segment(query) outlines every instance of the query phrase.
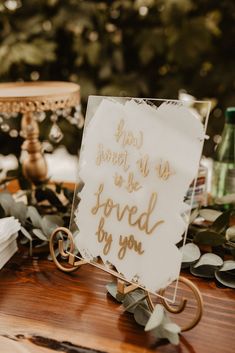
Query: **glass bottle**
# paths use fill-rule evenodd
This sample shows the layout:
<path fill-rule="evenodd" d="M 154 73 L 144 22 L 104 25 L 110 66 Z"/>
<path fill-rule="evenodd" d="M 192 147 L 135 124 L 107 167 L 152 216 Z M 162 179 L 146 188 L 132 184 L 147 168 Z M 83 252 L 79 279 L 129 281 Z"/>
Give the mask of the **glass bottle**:
<path fill-rule="evenodd" d="M 235 193 L 235 107 L 230 107 L 226 109 L 225 118 L 225 123 L 224 128 L 222 133 L 221 142 L 219 143 L 215 152 L 213 167 L 212 184 L 212 195 L 213 199 L 222 197 L 227 194 Z"/>

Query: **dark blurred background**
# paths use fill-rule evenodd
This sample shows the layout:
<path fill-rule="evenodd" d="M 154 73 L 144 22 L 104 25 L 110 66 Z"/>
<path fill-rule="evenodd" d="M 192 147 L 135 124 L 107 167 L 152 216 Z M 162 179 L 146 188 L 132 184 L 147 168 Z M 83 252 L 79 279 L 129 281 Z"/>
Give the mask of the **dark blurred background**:
<path fill-rule="evenodd" d="M 184 90 L 198 99 L 210 99 L 213 103 L 208 132 L 211 137 L 204 152 L 205 156 L 212 156 L 224 123 L 224 111 L 227 106 L 235 105 L 235 0 L 229 0 L 116 0 L 112 1 L 66 0 L 0 0 L 0 82 L 12 81 L 61 80 L 77 82 L 81 87 L 83 111 L 86 107 L 87 96 L 91 94 L 163 98 L 178 98 L 179 90 Z M 61 143 L 65 144 L 69 152 L 76 154 L 82 134 L 72 126 L 62 123 L 65 136 Z M 20 137 L 13 140 L 5 133 L 1 132 L 0 141 L 0 151 L 4 154 L 11 152 L 20 151 Z M 47 134 L 46 128 L 42 130 L 42 136 Z"/>

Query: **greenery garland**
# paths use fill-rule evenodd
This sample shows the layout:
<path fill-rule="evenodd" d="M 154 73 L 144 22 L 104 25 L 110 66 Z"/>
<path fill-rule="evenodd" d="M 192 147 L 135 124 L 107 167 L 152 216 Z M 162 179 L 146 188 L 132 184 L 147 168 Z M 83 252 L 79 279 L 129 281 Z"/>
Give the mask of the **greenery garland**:
<path fill-rule="evenodd" d="M 48 180 L 44 183 L 33 186 L 25 179 L 20 169 L 9 171 L 4 179 L 0 183 L 3 189 L 0 195 L 0 217 L 13 216 L 19 220 L 22 226 L 21 232 L 24 237 L 21 242 L 30 242 L 32 248 L 39 248 L 48 244 L 51 232 L 58 226 L 68 226 L 70 218 L 73 196 L 73 191 L 68 188 L 62 183 L 52 183 Z M 235 288 L 235 221 L 234 223 L 235 210 L 231 207 L 234 195 L 228 195 L 225 200 L 227 205 L 215 205 L 211 208 L 194 209 L 191 215 L 187 238 L 185 247 L 181 247 L 183 253 L 182 268 L 187 269 L 195 276 L 206 278 L 216 278 L 219 282 L 228 287 Z M 4 186 L 16 179 L 19 184 L 20 190 L 12 196 L 8 191 L 4 191 Z M 231 209 L 224 210 L 226 207 Z"/>
<path fill-rule="evenodd" d="M 62 183 L 52 183 L 48 180 L 44 183 L 33 186 L 26 180 L 22 174 L 21 170 L 8 171 L 6 178 L 5 178 L 0 182 L 0 186 L 2 186 L 2 192 L 0 192 L 0 218 L 9 216 L 13 216 L 19 220 L 21 224 L 21 235 L 20 240 L 21 244 L 29 243 L 31 251 L 38 252 L 46 248 L 47 254 L 49 251 L 48 243 L 51 234 L 54 229 L 60 226 L 68 227 L 69 223 L 73 198 L 73 191 L 68 188 Z M 14 181 L 19 184 L 20 190 L 13 194 L 11 194 L 5 186 Z"/>
<path fill-rule="evenodd" d="M 21 233 L 20 242 L 23 244 L 30 243 L 30 252 L 38 252 L 42 249 L 46 248 L 47 255 L 49 250 L 48 245 L 50 235 L 54 229 L 60 226 L 68 227 L 73 199 L 73 192 L 62 183 L 50 183 L 50 181 L 32 187 L 23 176 L 20 170 L 8 171 L 6 178 L 0 182 L 2 189 L 0 193 L 0 217 L 13 216 L 21 222 Z M 235 289 L 235 226 L 233 222 L 235 213 L 233 209 L 221 211 L 217 208 L 224 208 L 224 204 L 222 207 L 194 209 L 192 213 L 186 241 L 186 245 L 179 244 L 180 249 L 183 253 L 182 269 L 187 269 L 195 276 L 210 279 L 214 278 L 221 284 Z M 108 293 L 124 307 L 125 311 L 132 313 L 136 322 L 144 327 L 145 331 L 149 331 L 158 339 L 164 338 L 173 344 L 178 344 L 181 328 L 171 321 L 164 307 L 160 304 L 156 305 L 152 313 L 147 303 L 145 292 L 139 288 L 125 295 L 118 294 L 116 283 L 108 283 L 107 288 Z M 5 187 L 15 179 L 19 184 L 20 190 L 12 195 Z"/>

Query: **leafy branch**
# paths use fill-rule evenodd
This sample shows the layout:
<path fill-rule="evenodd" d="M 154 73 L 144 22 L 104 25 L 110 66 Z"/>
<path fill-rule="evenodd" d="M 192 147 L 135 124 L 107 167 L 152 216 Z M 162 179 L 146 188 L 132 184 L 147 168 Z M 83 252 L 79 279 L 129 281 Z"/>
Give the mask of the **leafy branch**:
<path fill-rule="evenodd" d="M 162 304 L 157 304 L 152 313 L 150 310 L 146 300 L 146 295 L 144 290 L 138 288 L 130 293 L 124 295 L 120 294 L 117 290 L 117 284 L 113 282 L 106 285 L 108 293 L 117 301 L 122 304 L 125 310 L 133 315 L 135 320 L 139 325 L 143 326 L 145 331 L 150 332 L 157 339 L 167 339 L 171 343 L 175 345 L 179 344 L 179 333 L 181 332 L 181 328 L 176 324 L 171 321 L 165 309 Z"/>
<path fill-rule="evenodd" d="M 7 191 L 2 191 L 0 194 L 0 217 L 13 216 L 19 220 L 21 224 L 21 233 L 23 236 L 22 243 L 30 242 L 30 247 L 35 244 L 35 247 L 41 247 L 48 244 L 50 236 L 54 229 L 60 226 L 68 226 L 72 202 L 72 198 L 73 192 L 61 184 L 49 185 L 51 184 L 42 184 L 33 189 L 22 190 L 13 195 Z M 30 194 L 31 197 L 26 197 Z"/>
<path fill-rule="evenodd" d="M 223 212 L 213 209 L 206 208 L 199 210 L 194 210 L 191 224 L 188 231 L 187 244 L 180 249 L 183 253 L 182 268 L 189 268 L 190 272 L 195 276 L 211 279 L 212 278 L 216 278 L 219 282 L 228 287 L 235 288 L 235 225 L 232 225 L 233 213 L 231 210 Z M 204 222 L 198 223 L 199 218 L 202 218 Z M 201 254 L 202 250 L 206 253 Z"/>

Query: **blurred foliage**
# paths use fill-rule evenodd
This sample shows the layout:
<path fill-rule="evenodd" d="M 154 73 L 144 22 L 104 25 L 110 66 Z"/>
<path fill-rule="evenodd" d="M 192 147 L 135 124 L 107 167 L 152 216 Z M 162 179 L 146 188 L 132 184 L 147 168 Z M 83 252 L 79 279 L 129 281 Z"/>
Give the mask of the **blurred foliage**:
<path fill-rule="evenodd" d="M 183 89 L 199 99 L 209 98 L 216 100 L 217 104 L 213 111 L 208 132 L 211 136 L 220 134 L 224 123 L 223 112 L 227 106 L 235 105 L 235 73 L 234 69 L 235 57 L 235 2 L 231 0 L 124 0 L 105 1 L 59 0 L 2 0 L 0 4 L 0 81 L 29 80 L 69 80 L 81 84 L 82 99 L 85 104 L 88 94 L 115 95 L 169 98 L 177 98 L 179 89 Z M 206 145 L 205 155 L 212 155 L 215 143 L 212 138 Z M 66 143 L 74 146 L 74 139 Z"/>

